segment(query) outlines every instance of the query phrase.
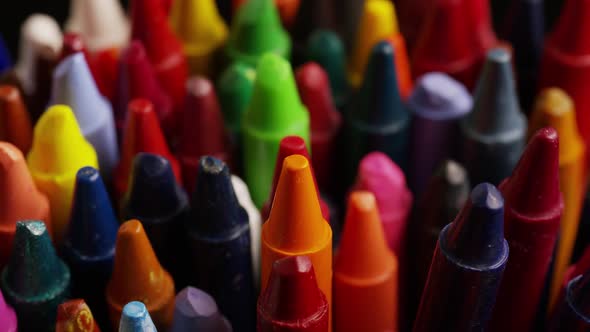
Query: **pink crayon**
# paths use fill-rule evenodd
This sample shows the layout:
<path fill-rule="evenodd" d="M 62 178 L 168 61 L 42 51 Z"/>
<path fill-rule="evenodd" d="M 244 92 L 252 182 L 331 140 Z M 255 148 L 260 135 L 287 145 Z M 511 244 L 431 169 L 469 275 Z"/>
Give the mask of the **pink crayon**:
<path fill-rule="evenodd" d="M 0 293 L 0 331 L 5 332 L 17 332 L 17 318 L 15 312 L 12 307 L 9 306 L 5 301 L 1 292 Z"/>

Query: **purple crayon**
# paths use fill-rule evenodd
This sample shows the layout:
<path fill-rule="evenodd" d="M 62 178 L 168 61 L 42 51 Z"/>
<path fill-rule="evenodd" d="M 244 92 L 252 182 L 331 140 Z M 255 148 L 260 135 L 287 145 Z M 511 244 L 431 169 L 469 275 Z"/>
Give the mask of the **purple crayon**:
<path fill-rule="evenodd" d="M 426 74 L 419 79 L 413 92 L 408 100 L 408 105 L 413 117 L 411 132 L 410 162 L 409 173 L 409 184 L 416 197 L 420 197 L 429 179 L 435 170 L 444 160 L 457 157 L 458 152 L 455 147 L 459 146 L 459 120 L 465 116 L 472 108 L 472 99 L 466 88 L 459 82 L 444 73 L 433 72 Z"/>
<path fill-rule="evenodd" d="M 207 293 L 199 289 L 192 287 L 186 287 L 176 296 L 174 317 L 172 327 L 169 332 L 201 331 L 206 332 L 232 332 L 232 327 L 228 321 L 218 310 L 215 300 Z"/>
<path fill-rule="evenodd" d="M 2 292 L 0 292 L 0 331 L 5 332 L 17 332 L 17 318 L 14 309 L 8 305 L 5 301 L 3 297 Z"/>

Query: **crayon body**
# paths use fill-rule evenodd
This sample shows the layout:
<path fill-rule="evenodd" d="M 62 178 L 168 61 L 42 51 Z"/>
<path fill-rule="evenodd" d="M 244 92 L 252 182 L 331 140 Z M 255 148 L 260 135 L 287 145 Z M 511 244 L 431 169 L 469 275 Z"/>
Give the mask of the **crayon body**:
<path fill-rule="evenodd" d="M 102 66 L 102 62 L 98 61 L 99 57 L 90 54 L 83 39 L 78 33 L 68 32 L 63 35 L 63 43 L 60 54 L 58 63 L 63 62 L 68 57 L 78 53 L 82 53 L 98 89 L 104 97 L 110 98 L 110 95 L 103 91 L 103 86 L 100 86 L 105 83 L 101 81 L 104 68 Z"/>
<path fill-rule="evenodd" d="M 228 321 L 219 311 L 214 299 L 207 293 L 199 289 L 192 287 L 186 287 L 176 296 L 174 317 L 172 326 L 170 332 L 202 331 L 221 332 L 232 332 L 232 327 Z"/>
<path fill-rule="evenodd" d="M 0 140 L 14 144 L 23 154 L 27 154 L 31 146 L 33 134 L 31 120 L 20 92 L 17 87 L 10 85 L 0 85 Z"/>
<path fill-rule="evenodd" d="M 69 300 L 59 305 L 57 309 L 57 320 L 55 328 L 55 332 L 100 332 L 100 329 L 97 323 L 94 319 L 93 315 L 90 309 L 83 299 L 72 299 L 74 300 Z"/>
<path fill-rule="evenodd" d="M 137 301 L 131 301 L 124 306 L 122 313 L 118 331 L 121 332 L 156 332 L 157 328 L 151 318 L 150 314 L 143 302 Z"/>
<path fill-rule="evenodd" d="M 588 288 L 590 284 L 590 274 L 586 271 L 585 273 L 574 278 L 568 283 L 561 301 L 557 308 L 548 331 L 565 331 L 580 332 L 590 330 L 590 315 L 588 307 Z"/>
<path fill-rule="evenodd" d="M 0 325 L 4 330 L 6 332 L 17 332 L 17 317 L 14 309 L 7 304 L 4 299 L 1 291 L 0 293 Z"/>
<path fill-rule="evenodd" d="M 455 220 L 444 228 L 440 233 L 419 308 L 413 328 L 413 332 L 426 331 L 484 331 L 492 313 L 497 293 L 508 258 L 509 248 L 504 236 L 503 225 L 504 202 L 501 193 L 490 183 L 482 183 L 474 188 L 469 199 Z"/>

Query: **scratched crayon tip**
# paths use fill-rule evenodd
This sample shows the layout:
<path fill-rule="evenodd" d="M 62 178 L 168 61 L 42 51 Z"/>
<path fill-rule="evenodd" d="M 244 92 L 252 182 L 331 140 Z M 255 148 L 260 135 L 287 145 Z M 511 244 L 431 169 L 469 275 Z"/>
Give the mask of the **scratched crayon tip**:
<path fill-rule="evenodd" d="M 119 332 L 155 332 L 156 328 L 153 322 L 147 309 L 143 303 L 138 301 L 133 301 L 126 304 L 123 309 L 120 322 L 119 328 Z"/>
<path fill-rule="evenodd" d="M 95 320 L 89 307 L 83 299 L 73 299 L 59 305 L 57 309 L 57 320 L 55 328 L 55 332 L 100 332 L 99 326 Z"/>
<path fill-rule="evenodd" d="M 457 117 L 470 111 L 472 107 L 472 99 L 469 92 L 462 84 L 444 73 L 436 72 L 426 74 L 419 78 L 414 90 L 408 101 L 410 108 L 420 115 L 424 114 L 435 119 L 443 118 L 447 116 Z"/>

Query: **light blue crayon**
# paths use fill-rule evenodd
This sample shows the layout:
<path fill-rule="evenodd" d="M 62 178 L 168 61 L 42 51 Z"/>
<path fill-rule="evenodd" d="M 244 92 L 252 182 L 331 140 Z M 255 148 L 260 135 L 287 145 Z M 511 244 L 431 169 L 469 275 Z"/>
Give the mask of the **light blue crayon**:
<path fill-rule="evenodd" d="M 120 321 L 119 328 L 119 332 L 158 332 L 151 318 L 147 309 L 143 303 L 138 301 L 133 301 L 126 304 L 123 309 Z"/>

